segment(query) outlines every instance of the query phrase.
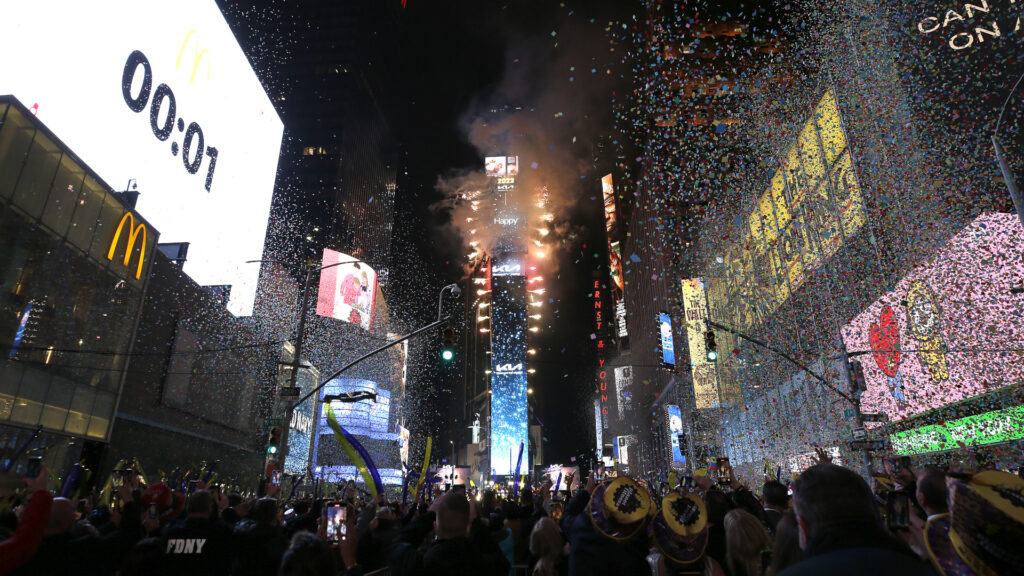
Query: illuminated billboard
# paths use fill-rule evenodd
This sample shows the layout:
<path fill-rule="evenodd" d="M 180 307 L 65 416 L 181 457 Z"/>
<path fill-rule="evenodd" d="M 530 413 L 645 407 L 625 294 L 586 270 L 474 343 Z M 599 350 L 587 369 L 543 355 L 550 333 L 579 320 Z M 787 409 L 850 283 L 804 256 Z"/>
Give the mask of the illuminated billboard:
<path fill-rule="evenodd" d="M 309 463 L 309 453 L 313 431 L 313 418 L 312 414 L 314 399 L 310 398 L 294 409 L 292 414 L 288 439 L 288 451 L 285 461 L 285 471 L 294 474 L 300 474 L 306 471 Z"/>
<path fill-rule="evenodd" d="M 930 260 L 913 269 L 885 294 L 841 330 L 844 342 L 850 354 L 860 352 L 867 388 L 861 399 L 863 412 L 886 414 L 895 421 L 1024 381 L 1024 366 L 1018 351 L 1024 329 L 1024 318 L 1020 316 L 1021 297 L 1014 292 L 1024 281 L 1024 266 L 1019 253 L 1024 242 L 1024 230 L 1015 214 L 983 213 L 943 245 Z"/>
<path fill-rule="evenodd" d="M 369 380 L 350 378 L 335 378 L 326 384 L 320 391 L 321 400 L 328 396 L 359 392 L 367 392 L 376 394 L 376 399 L 366 399 L 355 402 L 340 402 L 335 400 L 332 404 L 334 413 L 338 423 L 350 433 L 377 439 L 397 439 L 397 434 L 390 432 L 388 425 L 390 413 L 390 392 L 377 386 L 375 382 Z M 322 409 L 320 416 L 319 429 L 322 434 L 333 434 L 327 422 L 326 410 Z"/>
<path fill-rule="evenodd" d="M 616 436 L 613 447 L 615 459 L 622 465 L 629 465 L 632 459 L 633 454 L 638 444 L 636 435 Z"/>
<path fill-rule="evenodd" d="M 368 264 L 356 262 L 357 258 L 326 248 L 323 254 L 323 266 L 347 262 L 353 263 L 339 265 L 324 269 L 321 273 L 316 312 L 319 315 L 329 317 L 359 325 L 368 331 L 372 326 L 377 289 L 377 274 Z"/>
<path fill-rule="evenodd" d="M 612 174 L 607 174 L 601 180 L 609 259 L 609 272 L 611 280 L 611 292 L 613 303 L 615 308 L 616 334 L 623 344 L 623 348 L 628 348 L 628 342 L 624 339 L 628 337 L 624 296 L 624 278 L 622 260 L 621 247 L 618 236 L 618 218 L 615 201 Z"/>
<path fill-rule="evenodd" d="M 701 409 L 716 408 L 720 407 L 720 398 L 716 372 L 716 363 L 708 361 L 706 353 L 705 335 L 708 328 L 706 321 L 707 302 L 704 284 L 701 278 L 682 279 L 682 297 L 684 308 L 686 328 L 696 408 Z"/>
<path fill-rule="evenodd" d="M 503 276 L 492 279 L 491 365 L 491 468 L 496 475 L 508 475 L 514 473 L 521 443 L 523 445 L 522 472 L 530 471 L 526 359 L 527 341 L 526 303 L 526 278 L 522 276 Z"/>
<path fill-rule="evenodd" d="M 496 157 L 485 157 L 485 171 L 488 176 L 497 178 L 508 177 L 515 178 L 518 174 L 519 170 L 518 163 L 518 157 L 514 156 L 500 156 Z"/>
<path fill-rule="evenodd" d="M 757 326 L 778 309 L 807 279 L 812 272 L 826 263 L 866 222 L 866 212 L 835 94 L 830 88 L 823 96 L 782 160 L 783 164 L 774 174 L 751 214 L 747 216 L 737 239 L 724 247 L 720 256 L 725 271 L 708 278 L 708 296 L 710 300 L 712 317 L 745 331 Z"/>
<path fill-rule="evenodd" d="M 900 455 L 912 455 L 957 449 L 962 446 L 970 448 L 988 444 L 1024 439 L 1024 405 L 1012 407 L 947 421 L 942 424 L 929 425 L 889 435 L 893 452 Z"/>
<path fill-rule="evenodd" d="M 620 420 L 624 420 L 632 404 L 632 394 L 633 374 L 631 366 L 614 367 L 614 373 L 618 410 L 618 416 Z"/>
<path fill-rule="evenodd" d="M 912 116 L 920 119 L 921 138 L 928 143 L 919 150 L 931 156 L 933 166 L 945 172 L 940 188 L 958 196 L 965 187 L 970 187 L 974 196 L 983 191 L 1003 196 L 1006 192 L 993 153 L 992 135 L 997 136 L 1012 156 L 1024 139 L 1015 108 L 1019 100 L 1014 97 L 997 135 L 992 134 L 1002 107 L 1016 87 L 1014 80 L 1024 74 L 1024 61 L 1021 57 L 1020 32 L 1022 27 L 1020 3 L 1015 0 L 979 0 L 960 2 L 942 2 L 935 0 L 886 0 L 878 12 L 887 35 L 899 39 L 888 52 L 894 59 Z"/>
<path fill-rule="evenodd" d="M 667 313 L 659 313 L 659 325 L 662 356 L 662 362 L 669 367 L 675 367 L 674 345 L 671 318 Z"/>
<path fill-rule="evenodd" d="M 109 0 L 99 9 L 93 3 L 70 0 L 45 0 L 4 4 L 4 32 L 0 36 L 0 53 L 24 55 L 0 59 L 0 94 L 15 95 L 106 181 L 119 185 L 138 184 L 137 212 L 161 232 L 161 241 L 191 243 L 183 270 L 200 285 L 232 285 L 228 310 L 237 315 L 251 315 L 260 266 L 244 262 L 261 259 L 284 126 L 214 0 L 189 0 L 171 9 L 161 3 Z"/>
<path fill-rule="evenodd" d="M 668 420 L 670 441 L 672 453 L 672 461 L 673 465 L 682 465 L 686 463 L 686 458 L 682 451 L 684 436 L 682 414 L 678 405 L 666 405 Z"/>

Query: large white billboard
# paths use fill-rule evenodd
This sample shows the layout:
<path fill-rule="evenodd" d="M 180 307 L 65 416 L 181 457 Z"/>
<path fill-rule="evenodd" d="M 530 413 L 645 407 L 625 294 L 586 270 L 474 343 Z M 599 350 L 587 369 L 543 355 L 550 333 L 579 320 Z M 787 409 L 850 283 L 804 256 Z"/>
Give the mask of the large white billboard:
<path fill-rule="evenodd" d="M 13 94 L 109 184 L 120 189 L 133 179 L 140 193 L 137 210 L 161 232 L 161 241 L 191 243 L 184 271 L 202 285 L 233 285 L 228 309 L 238 315 L 251 315 L 259 266 L 244 261 L 261 258 L 283 130 L 282 122 L 213 0 L 184 0 L 176 4 L 114 0 L 97 3 L 72 0 L 42 0 L 3 3 L 4 30 L 0 37 L 0 94 Z"/>

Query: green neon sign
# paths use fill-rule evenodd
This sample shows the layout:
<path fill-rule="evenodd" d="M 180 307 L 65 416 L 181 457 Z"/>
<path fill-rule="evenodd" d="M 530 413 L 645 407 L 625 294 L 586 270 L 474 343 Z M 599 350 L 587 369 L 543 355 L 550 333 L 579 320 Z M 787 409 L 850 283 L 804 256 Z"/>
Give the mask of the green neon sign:
<path fill-rule="evenodd" d="M 969 446 L 977 446 L 1020 439 L 1024 438 L 1024 406 L 1016 406 L 1004 409 L 947 421 L 945 425 L 929 425 L 906 431 L 891 434 L 890 439 L 894 452 L 900 455 L 910 455 L 955 449 L 959 447 L 959 442 Z"/>

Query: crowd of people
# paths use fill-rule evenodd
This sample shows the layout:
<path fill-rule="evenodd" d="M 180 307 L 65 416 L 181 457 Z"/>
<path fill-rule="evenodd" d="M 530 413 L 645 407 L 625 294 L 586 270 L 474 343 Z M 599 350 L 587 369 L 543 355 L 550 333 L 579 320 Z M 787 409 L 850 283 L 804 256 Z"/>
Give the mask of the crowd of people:
<path fill-rule="evenodd" d="M 570 576 L 601 575 L 654 576 L 694 574 L 718 576 L 891 575 L 1024 575 L 1024 481 L 1019 476 L 994 470 L 959 472 L 904 466 L 895 474 L 873 478 L 874 487 L 855 471 L 832 463 L 823 454 L 820 462 L 804 471 L 789 486 L 771 478 L 753 491 L 734 477 L 685 476 L 673 487 L 654 488 L 628 476 L 591 471 L 583 483 L 567 477 L 561 492 L 548 481 L 532 490 L 528 485 L 505 497 L 491 490 L 475 491 L 459 485 L 407 505 L 389 501 L 383 494 L 359 496 L 352 482 L 330 498 L 280 498 L 280 486 L 267 481 L 263 497 L 249 499 L 200 482 L 186 495 L 162 482 L 145 485 L 129 474 L 118 488 L 114 506 L 90 505 L 55 496 L 47 490 L 46 471 L 25 480 L 23 489 L 8 499 L 14 506 L 0 515 L 0 575 L 206 575 L 357 576 L 376 573 L 394 575 Z"/>

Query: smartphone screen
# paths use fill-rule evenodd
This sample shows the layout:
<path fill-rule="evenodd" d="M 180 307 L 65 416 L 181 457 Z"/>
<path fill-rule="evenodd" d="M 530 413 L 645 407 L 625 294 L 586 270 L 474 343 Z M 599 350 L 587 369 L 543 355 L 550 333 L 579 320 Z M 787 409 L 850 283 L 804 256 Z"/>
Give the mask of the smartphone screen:
<path fill-rule="evenodd" d="M 551 506 L 551 517 L 556 523 L 560 521 L 562 517 L 563 513 L 563 506 L 561 502 L 553 502 Z"/>
<path fill-rule="evenodd" d="M 717 458 L 718 482 L 720 484 L 729 484 L 730 480 L 731 466 L 727 457 Z"/>
<path fill-rule="evenodd" d="M 279 470 L 274 470 L 272 473 L 272 483 L 278 486 L 281 482 L 281 471 Z"/>
<path fill-rule="evenodd" d="M 112 483 L 114 488 L 120 488 L 123 484 L 123 470 L 113 470 L 112 475 Z"/>
<path fill-rule="evenodd" d="M 154 520 L 158 518 L 158 508 L 155 502 L 150 504 L 148 510 L 148 517 Z"/>
<path fill-rule="evenodd" d="M 38 477 L 41 471 L 42 461 L 42 457 L 33 457 L 28 460 L 26 474 L 27 478 L 34 478 Z"/>
<path fill-rule="evenodd" d="M 328 542 L 337 542 L 340 540 L 345 540 L 347 536 L 347 506 L 340 503 L 333 503 L 328 506 L 326 518 L 327 524 L 326 534 Z"/>
<path fill-rule="evenodd" d="M 910 525 L 910 520 L 909 516 L 910 512 L 909 496 L 905 493 L 901 492 L 890 492 L 887 504 L 887 526 L 890 531 L 895 531 L 909 529 Z"/>

